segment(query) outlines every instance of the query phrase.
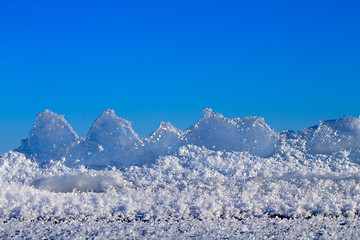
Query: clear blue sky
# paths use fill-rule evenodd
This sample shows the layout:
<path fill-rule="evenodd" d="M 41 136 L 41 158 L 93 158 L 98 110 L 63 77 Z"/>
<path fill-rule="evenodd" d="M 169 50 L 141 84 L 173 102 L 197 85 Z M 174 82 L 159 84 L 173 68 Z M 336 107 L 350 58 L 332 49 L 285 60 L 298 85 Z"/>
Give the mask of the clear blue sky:
<path fill-rule="evenodd" d="M 95 118 L 108 108 L 114 109 L 118 115 L 131 121 L 135 130 L 144 138 L 158 127 L 160 121 L 172 122 L 175 126 L 183 130 L 196 122 L 202 114 L 200 110 L 209 107 L 229 118 L 252 116 L 264 117 L 266 122 L 277 131 L 288 129 L 300 130 L 315 124 L 320 120 L 340 118 L 344 115 L 360 116 L 360 1 L 303 0 L 265 1 L 209 1 L 184 0 L 174 1 L 55 1 L 29 1 L 1 0 L 0 5 L 0 154 L 18 146 L 21 140 L 27 137 L 37 113 L 46 109 L 63 114 L 80 136 L 85 136 Z"/>

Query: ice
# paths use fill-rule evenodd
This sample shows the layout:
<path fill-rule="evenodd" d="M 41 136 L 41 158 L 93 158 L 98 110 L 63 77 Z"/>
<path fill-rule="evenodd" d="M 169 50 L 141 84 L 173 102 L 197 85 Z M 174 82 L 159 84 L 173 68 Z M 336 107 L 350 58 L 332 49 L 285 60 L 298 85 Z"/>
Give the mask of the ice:
<path fill-rule="evenodd" d="M 48 110 L 40 113 L 36 117 L 34 126 L 29 135 L 28 139 L 23 140 L 22 145 L 17 149 L 19 152 L 23 152 L 27 154 L 43 164 L 52 159 L 59 159 L 63 155 L 66 148 L 72 144 L 78 137 L 71 127 L 67 122 L 62 115 L 58 115 Z"/>
<path fill-rule="evenodd" d="M 232 120 L 225 118 L 220 114 L 214 112 L 210 109 L 205 109 L 204 112 L 205 112 L 204 116 L 200 119 L 196 125 L 188 130 L 185 135 L 188 143 L 200 146 L 204 146 L 209 149 L 231 151 L 248 151 L 253 154 L 259 156 L 269 156 L 274 153 L 275 149 L 276 134 L 264 121 L 264 119 L 255 117 L 249 117 L 242 119 L 237 118 Z"/>
<path fill-rule="evenodd" d="M 310 152 L 315 153 L 329 153 L 337 151 L 344 149 L 349 150 L 349 149 L 360 150 L 360 119 L 358 118 L 345 116 L 339 120 L 334 120 L 322 121 L 317 125 L 301 132 L 300 135 L 306 139 L 308 148 Z"/>
<path fill-rule="evenodd" d="M 147 139 L 140 139 L 131 127 L 131 123 L 126 120 L 116 116 L 114 111 L 108 109 L 95 121 L 86 138 L 78 138 L 63 118 L 47 110 L 39 114 L 29 137 L 18 150 L 19 151 L 33 156 L 45 163 L 52 159 L 58 159 L 65 158 L 68 166 L 84 165 L 93 168 L 104 168 L 108 166 L 125 167 L 132 165 L 141 165 L 154 163 L 157 157 L 174 153 L 178 147 L 189 144 L 206 147 L 214 150 L 237 151 L 248 151 L 255 155 L 264 157 L 271 156 L 275 151 L 275 146 L 278 136 L 261 118 L 249 117 L 242 119 L 228 119 L 210 109 L 204 110 L 204 115 L 195 125 L 184 132 L 167 123 L 161 123 L 159 128 Z"/>
<path fill-rule="evenodd" d="M 115 115 L 114 111 L 109 109 L 96 119 L 86 138 L 79 138 L 66 121 L 63 116 L 55 114 L 48 110 L 39 114 L 36 119 L 34 127 L 31 131 L 29 136 L 17 150 L 38 161 L 41 165 L 45 165 L 52 159 L 56 160 L 65 159 L 65 165 L 74 167 L 82 165 L 95 169 L 102 169 L 108 167 L 126 167 L 134 165 L 139 166 L 153 164 L 159 156 L 171 155 L 181 146 L 190 145 L 202 146 L 212 150 L 249 152 L 253 155 L 263 157 L 272 157 L 275 153 L 292 154 L 331 154 L 342 150 L 347 151 L 350 159 L 355 162 L 360 162 L 360 119 L 346 116 L 339 120 L 320 121 L 318 125 L 304 130 L 298 133 L 287 131 L 280 133 L 275 132 L 265 123 L 264 118 L 252 117 L 229 119 L 209 109 L 204 109 L 204 116 L 192 127 L 183 132 L 170 124 L 162 122 L 157 130 L 148 138 L 140 139 L 131 126 L 130 122 Z"/>
<path fill-rule="evenodd" d="M 183 132 L 173 126 L 169 123 L 161 122 L 160 126 L 156 131 L 152 133 L 149 139 L 144 139 L 144 152 L 147 152 L 147 154 L 151 154 L 153 159 L 159 156 L 165 156 L 163 155 L 173 154 L 178 148 L 180 146 L 184 144 L 183 136 Z"/>
<path fill-rule="evenodd" d="M 110 176 L 96 176 L 77 174 L 70 175 L 61 175 L 49 176 L 37 179 L 31 183 L 35 188 L 42 189 L 53 192 L 104 192 L 111 188 L 118 187 L 114 178 Z"/>
<path fill-rule="evenodd" d="M 119 167 L 140 164 L 137 157 L 139 154 L 138 149 L 142 144 L 142 142 L 132 128 L 131 123 L 126 120 L 116 116 L 114 111 L 108 109 L 100 116 L 96 120 L 85 139 L 81 139 L 68 148 L 65 157 L 69 165 L 73 165 L 78 162 L 78 163 L 92 167 L 118 166 Z"/>
<path fill-rule="evenodd" d="M 131 127 L 131 123 L 126 120 L 116 116 L 113 110 L 108 109 L 104 111 L 102 115 L 98 117 L 88 133 L 87 140 L 101 144 L 105 148 L 113 147 L 128 150 L 135 148 L 141 144 L 141 142 L 137 135 Z"/>
<path fill-rule="evenodd" d="M 325 236 L 329 238 L 357 238 L 359 217 L 360 207 L 360 118 L 346 117 L 339 120 L 321 121 L 318 125 L 296 133 L 292 131 L 276 133 L 260 118 L 252 117 L 229 119 L 207 108 L 202 118 L 193 126 L 183 132 L 168 123 L 161 123 L 159 127 L 149 138 L 139 139 L 128 121 L 116 116 L 113 110 L 106 110 L 95 122 L 86 138 L 79 138 L 62 116 L 46 111 L 38 115 L 29 137 L 16 151 L 10 151 L 0 157 L 0 232 L 0 237 L 32 237 L 31 232 L 17 232 L 13 230 L 30 224 L 39 232 L 49 231 L 57 237 L 57 231 L 74 232 L 75 227 L 79 233 L 68 237 L 88 237 L 89 229 L 101 238 L 126 236 L 130 238 L 149 237 L 165 237 L 184 238 L 207 236 L 211 238 L 227 238 L 232 236 L 242 238 L 278 236 L 280 238 L 292 236 L 296 238 L 305 233 L 310 239 Z M 329 229 L 327 225 L 333 226 L 333 230 Z"/>

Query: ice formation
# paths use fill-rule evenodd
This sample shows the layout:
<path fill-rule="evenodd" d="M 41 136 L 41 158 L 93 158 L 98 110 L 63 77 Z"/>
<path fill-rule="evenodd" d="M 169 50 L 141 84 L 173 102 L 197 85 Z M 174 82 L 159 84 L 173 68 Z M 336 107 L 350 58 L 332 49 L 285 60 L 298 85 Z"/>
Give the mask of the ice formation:
<path fill-rule="evenodd" d="M 322 121 L 317 125 L 313 127 L 303 130 L 300 134 L 306 141 L 309 151 L 313 153 L 322 153 L 326 154 L 334 152 L 341 150 L 360 150 L 360 119 L 358 118 L 345 116 L 339 120 L 334 120 Z"/>
<path fill-rule="evenodd" d="M 290 131 L 275 133 L 261 118 L 251 117 L 240 119 L 228 119 L 208 108 L 201 119 L 192 127 L 184 131 L 177 129 L 169 123 L 161 123 L 158 129 L 147 139 L 139 139 L 128 121 L 116 116 L 113 110 L 106 110 L 95 122 L 85 138 L 79 138 L 63 117 L 47 110 L 38 115 L 29 136 L 16 151 L 10 151 L 0 157 L 0 222 L 23 221 L 60 221 L 115 222 L 119 221 L 131 223 L 135 221 L 174 224 L 194 221 L 213 222 L 250 220 L 254 217 L 264 219 L 268 218 L 297 219 L 335 217 L 359 221 L 360 203 L 360 118 L 346 117 L 339 120 L 325 121 L 297 133 Z"/>
<path fill-rule="evenodd" d="M 204 109 L 205 115 L 199 120 L 197 124 L 186 132 L 185 137 L 188 143 L 200 146 L 204 146 L 209 149 L 215 150 L 236 151 L 248 151 L 254 155 L 266 157 L 266 156 L 270 156 L 275 152 L 276 134 L 264 121 L 264 119 L 255 117 L 249 117 L 242 119 L 237 118 L 235 119 L 228 119 L 219 114 L 214 112 L 210 109 Z"/>
<path fill-rule="evenodd" d="M 107 167 L 127 167 L 132 165 L 141 166 L 154 163 L 159 156 L 171 155 L 176 152 L 179 147 L 189 145 L 203 146 L 210 150 L 248 152 L 253 155 L 261 157 L 270 157 L 287 149 L 297 149 L 303 153 L 316 154 L 331 154 L 338 151 L 349 151 L 350 158 L 354 161 L 358 161 L 360 156 L 360 119 L 353 117 L 345 117 L 339 120 L 320 121 L 318 125 L 305 129 L 297 134 L 290 131 L 276 133 L 266 124 L 262 118 L 252 117 L 229 119 L 209 109 L 204 109 L 204 115 L 196 124 L 185 131 L 177 129 L 169 123 L 161 123 L 159 127 L 149 138 L 140 139 L 131 127 L 131 123 L 126 120 L 116 116 L 114 110 L 105 110 L 103 114 L 96 119 L 86 138 L 79 138 L 66 121 L 63 116 L 55 114 L 48 110 L 39 114 L 35 120 L 35 124 L 29 136 L 17 150 L 32 158 L 42 165 L 46 164 L 51 160 L 57 160 L 64 159 L 67 166 L 77 166 L 82 165 L 96 169 L 101 169 Z"/>
<path fill-rule="evenodd" d="M 22 145 L 16 150 L 24 153 L 28 156 L 47 162 L 46 160 L 55 159 L 59 159 L 63 155 L 66 150 L 78 137 L 71 127 L 67 122 L 62 115 L 58 115 L 48 110 L 40 113 L 36 117 L 34 126 L 29 135 L 28 139 L 22 141 Z"/>
<path fill-rule="evenodd" d="M 210 109 L 204 109 L 204 115 L 194 126 L 183 132 L 170 124 L 162 122 L 159 128 L 147 139 L 140 139 L 131 127 L 131 123 L 126 120 L 116 116 L 114 110 L 105 110 L 103 114 L 96 119 L 86 138 L 78 138 L 64 118 L 48 110 L 39 114 L 29 137 L 18 150 L 32 157 L 42 164 L 46 164 L 51 160 L 65 159 L 65 164 L 69 166 L 83 165 L 93 168 L 104 168 L 108 166 L 123 167 L 134 165 L 141 166 L 145 164 L 154 163 L 157 157 L 174 153 L 180 146 L 189 145 L 204 146 L 208 149 L 230 151 L 247 151 L 256 156 L 269 157 L 274 153 L 278 136 L 261 118 L 249 117 L 242 119 L 228 119 Z"/>
<path fill-rule="evenodd" d="M 103 114 L 97 118 L 85 139 L 80 139 L 70 146 L 68 148 L 64 156 L 68 164 L 71 165 L 78 163 L 86 165 L 90 167 L 101 168 L 108 166 L 127 166 L 140 164 L 138 160 L 139 154 L 138 148 L 143 144 L 142 142 L 132 128 L 131 123 L 126 120 L 116 116 L 114 110 L 105 110 Z"/>
<path fill-rule="evenodd" d="M 183 132 L 173 126 L 169 123 L 161 122 L 159 128 L 154 132 L 151 135 L 148 139 L 143 139 L 144 143 L 144 152 L 149 156 L 150 156 L 154 159 L 158 157 L 158 156 L 162 156 L 174 153 L 180 145 L 184 144 L 183 137 Z"/>

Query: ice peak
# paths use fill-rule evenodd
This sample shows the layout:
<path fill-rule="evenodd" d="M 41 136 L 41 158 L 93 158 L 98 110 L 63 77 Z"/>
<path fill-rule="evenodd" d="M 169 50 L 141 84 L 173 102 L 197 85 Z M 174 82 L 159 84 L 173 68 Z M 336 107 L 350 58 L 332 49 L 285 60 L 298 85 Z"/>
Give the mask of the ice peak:
<path fill-rule="evenodd" d="M 64 120 L 64 115 L 60 115 L 53 112 L 47 109 L 46 110 L 37 114 L 35 121 L 35 123 L 44 120 L 48 120 L 52 118 L 55 118 L 66 122 L 65 118 Z"/>
<path fill-rule="evenodd" d="M 172 132 L 176 132 L 180 131 L 180 130 L 174 127 L 171 123 L 161 122 L 159 128 L 159 129 L 163 129 L 163 130 Z"/>
<path fill-rule="evenodd" d="M 101 116 L 103 115 L 107 115 L 116 116 L 115 113 L 115 111 L 111 109 L 106 109 Z"/>
<path fill-rule="evenodd" d="M 177 135 L 177 136 L 181 136 L 183 133 L 180 129 L 178 129 L 171 124 L 172 123 L 160 122 L 160 125 L 156 131 L 151 134 L 150 139 L 151 139 L 158 135 L 159 134 L 163 134 L 165 132 L 171 133 Z"/>
<path fill-rule="evenodd" d="M 350 131 L 355 130 L 360 130 L 360 118 L 349 116 L 344 115 L 343 118 L 339 119 L 330 120 L 322 121 L 320 120 L 318 125 L 313 126 L 307 129 L 317 129 L 324 127 L 333 128 L 331 129 L 338 130 L 340 129 L 344 130 L 346 129 Z M 304 130 L 305 132 L 306 130 L 306 129 Z"/>
<path fill-rule="evenodd" d="M 48 109 L 47 109 L 44 111 L 39 113 L 53 114 L 55 114 L 55 113 Z"/>
<path fill-rule="evenodd" d="M 131 128 L 131 122 L 127 121 L 127 120 L 120 117 L 116 116 L 115 111 L 110 109 L 106 109 L 95 121 L 92 127 L 92 128 L 97 125 L 108 124 L 112 123 L 116 125 L 121 125 L 128 128 Z M 91 128 L 90 131 L 91 133 Z"/>
<path fill-rule="evenodd" d="M 274 152 L 276 139 L 275 134 L 265 122 L 262 118 L 253 117 L 241 119 L 240 118 L 234 119 L 230 119 L 225 117 L 221 114 L 213 112 L 211 109 L 206 109 L 202 112 L 205 112 L 204 116 L 197 122 L 195 126 L 188 129 L 185 134 L 185 139 L 190 143 L 199 146 L 204 146 L 210 149 L 216 150 L 237 151 L 248 151 L 253 154 L 260 156 L 269 156 Z"/>
<path fill-rule="evenodd" d="M 156 130 L 163 130 L 167 131 L 173 128 L 174 128 L 170 123 L 162 122 L 161 120 L 159 128 Z"/>
<path fill-rule="evenodd" d="M 210 108 L 206 108 L 201 111 L 206 114 L 207 113 L 211 114 L 212 112 L 213 114 L 213 110 Z"/>
<path fill-rule="evenodd" d="M 30 154 L 36 154 L 40 158 L 48 159 L 53 157 L 61 153 L 61 151 L 71 144 L 78 138 L 77 134 L 73 131 L 72 127 L 68 124 L 63 115 L 59 115 L 49 110 L 45 110 L 37 115 L 33 128 L 30 132 L 28 139 L 23 140 L 22 144 L 18 150 L 25 153 Z"/>
<path fill-rule="evenodd" d="M 204 114 L 202 118 L 212 118 L 210 117 L 219 118 L 224 118 L 222 114 L 215 112 L 210 108 L 207 108 L 201 111 L 204 113 Z"/>
<path fill-rule="evenodd" d="M 126 120 L 116 116 L 114 110 L 106 109 L 103 114 L 98 117 L 91 128 L 87 137 L 88 140 L 96 142 L 100 144 L 112 144 L 126 146 L 131 146 L 136 143 L 140 143 L 140 139 L 132 128 L 131 123 Z"/>
<path fill-rule="evenodd" d="M 47 109 L 44 111 L 39 113 L 36 117 L 32 132 L 36 129 L 43 128 L 48 128 L 48 130 L 52 130 L 54 131 L 58 128 L 64 128 L 68 129 L 71 133 L 77 137 L 76 133 L 73 130 L 70 124 L 65 120 L 64 115 L 60 115 L 53 112 Z"/>

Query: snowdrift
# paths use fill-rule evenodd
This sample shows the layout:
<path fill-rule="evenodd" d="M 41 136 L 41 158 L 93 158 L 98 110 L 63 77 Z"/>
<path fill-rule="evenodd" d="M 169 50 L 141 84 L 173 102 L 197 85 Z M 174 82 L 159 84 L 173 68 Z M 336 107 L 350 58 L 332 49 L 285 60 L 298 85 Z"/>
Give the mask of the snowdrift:
<path fill-rule="evenodd" d="M 35 220 L 86 220 L 97 221 L 168 220 L 241 219 L 254 216 L 261 217 L 304 218 L 314 216 L 358 216 L 360 211 L 360 122 L 359 118 L 348 117 L 335 121 L 326 121 L 297 133 L 290 131 L 276 133 L 260 118 L 253 117 L 229 119 L 206 108 L 203 117 L 193 126 L 183 132 L 168 123 L 161 123 L 159 128 L 147 139 L 140 139 L 128 121 L 116 116 L 113 110 L 107 110 L 96 120 L 85 138 L 79 138 L 63 116 L 47 111 L 38 114 L 28 139 L 24 140 L 19 148 L 0 157 L 0 222 L 12 219 Z"/>

